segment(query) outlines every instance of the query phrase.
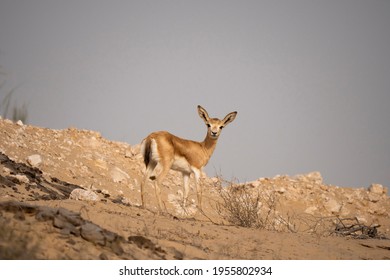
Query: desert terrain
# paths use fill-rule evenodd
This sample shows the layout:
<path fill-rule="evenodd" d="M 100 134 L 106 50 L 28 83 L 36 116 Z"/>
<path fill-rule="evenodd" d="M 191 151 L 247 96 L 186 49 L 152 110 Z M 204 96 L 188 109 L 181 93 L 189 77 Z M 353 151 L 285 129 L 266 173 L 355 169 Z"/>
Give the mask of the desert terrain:
<path fill-rule="evenodd" d="M 361 260 L 372 259 L 377 260 L 390 259 L 390 200 L 385 186 L 375 184 L 358 188 L 342 187 L 325 184 L 319 172 L 297 175 L 283 175 L 242 183 L 230 182 L 222 177 L 203 177 L 201 181 L 203 188 L 203 203 L 201 211 L 197 206 L 196 192 L 191 188 L 189 202 L 186 207 L 182 206 L 182 179 L 179 173 L 171 171 L 161 187 L 165 210 L 158 212 L 153 186 L 151 182 L 146 187 L 146 209 L 140 207 L 140 183 L 143 177 L 144 167 L 139 144 L 132 145 L 105 139 L 97 132 L 72 128 L 56 130 L 27 125 L 0 118 L 0 259 L 169 259 L 173 260 L 192 259 L 235 259 L 304 260 L 309 259 L 332 260 L 344 259 Z"/>

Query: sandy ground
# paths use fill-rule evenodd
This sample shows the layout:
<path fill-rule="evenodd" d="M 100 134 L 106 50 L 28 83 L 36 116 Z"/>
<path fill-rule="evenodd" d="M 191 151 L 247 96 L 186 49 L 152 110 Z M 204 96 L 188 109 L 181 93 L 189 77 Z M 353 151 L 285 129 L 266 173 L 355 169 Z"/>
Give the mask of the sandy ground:
<path fill-rule="evenodd" d="M 95 132 L 73 129 L 53 130 L 23 125 L 0 119 L 0 259 L 259 259 L 284 260 L 319 259 L 323 260 L 354 259 L 390 259 L 389 220 L 390 201 L 386 193 L 378 194 L 367 191 L 326 185 L 319 181 L 297 177 L 264 178 L 254 183 L 229 187 L 243 199 L 243 188 L 252 195 L 260 193 L 263 200 L 258 200 L 257 217 L 262 223 L 252 223 L 250 227 L 239 226 L 228 217 L 221 192 L 228 189 L 218 178 L 203 178 L 203 211 L 197 210 L 195 191 L 191 190 L 190 202 L 187 208 L 181 207 L 181 178 L 174 172 L 170 173 L 163 186 L 164 213 L 158 211 L 152 184 L 147 186 L 147 209 L 140 208 L 139 184 L 144 168 L 138 145 L 131 146 L 125 143 L 113 142 L 105 139 Z M 362 229 L 351 234 L 336 234 L 341 221 L 352 226 L 356 216 Z M 93 200 L 77 200 L 71 194 L 74 189 L 90 190 L 94 196 Z M 32 155 L 39 155 L 38 160 L 33 159 Z M 370 233 L 366 229 L 376 231 Z"/>

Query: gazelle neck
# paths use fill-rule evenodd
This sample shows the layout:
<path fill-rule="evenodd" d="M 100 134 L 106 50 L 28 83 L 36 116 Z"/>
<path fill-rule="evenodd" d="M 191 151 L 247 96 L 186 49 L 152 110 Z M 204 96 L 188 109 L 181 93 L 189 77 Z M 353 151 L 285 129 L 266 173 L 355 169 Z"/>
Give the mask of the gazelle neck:
<path fill-rule="evenodd" d="M 210 158 L 214 151 L 218 140 L 218 138 L 214 138 L 210 137 L 209 133 L 207 132 L 206 136 L 203 142 L 201 143 L 205 151 L 208 156 L 208 160 Z"/>

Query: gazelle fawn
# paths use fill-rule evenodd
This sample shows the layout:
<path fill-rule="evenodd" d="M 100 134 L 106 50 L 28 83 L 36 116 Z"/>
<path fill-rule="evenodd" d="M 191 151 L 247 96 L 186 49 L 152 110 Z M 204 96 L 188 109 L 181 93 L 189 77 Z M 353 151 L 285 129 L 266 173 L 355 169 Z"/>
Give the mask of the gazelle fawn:
<path fill-rule="evenodd" d="M 144 158 L 146 169 L 143 181 L 141 183 L 141 195 L 142 207 L 145 207 L 145 199 L 144 195 L 145 187 L 149 178 L 154 180 L 154 186 L 159 208 L 161 212 L 163 208 L 161 197 L 161 191 L 160 187 L 163 180 L 171 169 L 181 172 L 183 176 L 184 193 L 183 194 L 183 206 L 185 207 L 187 201 L 189 190 L 189 180 L 191 173 L 194 173 L 195 179 L 195 184 L 198 202 L 198 208 L 201 209 L 202 191 L 199 181 L 203 167 L 207 164 L 215 148 L 222 129 L 236 118 L 237 112 L 232 112 L 228 114 L 221 120 L 217 118 L 210 118 L 206 110 L 198 105 L 198 114 L 204 121 L 207 127 L 207 133 L 203 142 L 197 142 L 180 138 L 166 131 L 162 131 L 154 132 L 149 135 L 142 141 L 141 148 L 141 152 Z M 161 172 L 157 175 L 153 174 L 157 165 L 161 165 Z"/>

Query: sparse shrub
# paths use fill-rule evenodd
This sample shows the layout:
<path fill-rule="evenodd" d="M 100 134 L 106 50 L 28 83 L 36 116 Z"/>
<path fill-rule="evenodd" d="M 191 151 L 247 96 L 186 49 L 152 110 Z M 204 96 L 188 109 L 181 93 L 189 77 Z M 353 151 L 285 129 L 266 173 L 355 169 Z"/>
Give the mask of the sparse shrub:
<path fill-rule="evenodd" d="M 255 227 L 257 228 L 262 226 L 261 219 L 259 214 L 260 210 L 260 200 L 259 195 L 253 197 L 252 195 L 243 188 L 238 190 L 226 189 L 221 189 L 220 194 L 222 201 L 217 203 L 217 209 L 220 215 L 225 219 L 232 224 L 239 226 L 246 227 Z"/>
<path fill-rule="evenodd" d="M 216 211 L 223 219 L 234 225 L 245 227 L 271 229 L 275 229 L 275 223 L 277 223 L 276 214 L 276 210 L 277 200 L 276 196 L 272 194 L 262 193 L 258 190 L 255 190 L 245 185 L 235 185 L 232 183 L 226 187 L 222 187 L 220 182 L 219 189 L 220 201 L 216 202 Z"/>

